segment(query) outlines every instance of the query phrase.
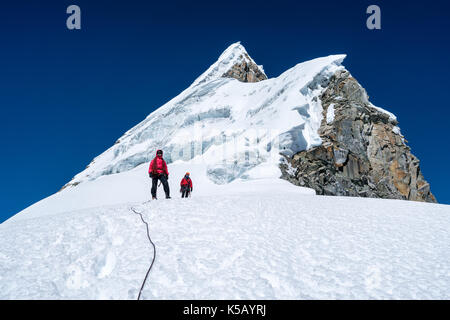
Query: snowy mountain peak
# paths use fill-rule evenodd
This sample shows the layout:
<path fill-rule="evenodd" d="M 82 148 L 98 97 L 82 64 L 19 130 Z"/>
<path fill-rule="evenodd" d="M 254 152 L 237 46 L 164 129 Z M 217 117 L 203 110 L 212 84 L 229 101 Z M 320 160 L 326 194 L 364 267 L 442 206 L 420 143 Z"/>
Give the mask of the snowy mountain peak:
<path fill-rule="evenodd" d="M 241 54 L 245 55 L 249 55 L 248 54 L 245 48 L 241 43 L 240 41 L 239 41 L 232 44 L 226 49 L 223 52 L 219 57 L 218 61 L 223 61 L 228 59 L 230 55 L 232 55 L 237 56 Z"/>
<path fill-rule="evenodd" d="M 201 75 L 194 81 L 191 87 L 222 77 L 234 78 L 244 82 L 256 82 L 267 79 L 262 65 L 257 65 L 253 59 L 249 55 L 244 47 L 239 41 L 231 45 L 219 56 L 218 60 L 214 63 Z"/>
<path fill-rule="evenodd" d="M 318 96 L 323 91 L 326 80 L 338 70 L 344 68 L 341 64 L 346 55 L 333 55 L 308 61 L 297 65 L 275 78 L 268 79 L 250 57 L 240 43 L 235 43 L 225 50 L 218 60 L 188 88 L 152 113 L 143 121 L 125 133 L 114 145 L 92 161 L 86 169 L 77 175 L 67 186 L 75 186 L 82 182 L 94 180 L 102 176 L 128 171 L 150 161 L 155 155 L 155 150 L 163 149 L 165 158 L 168 164 L 181 160 L 189 166 L 195 162 L 202 164 L 207 177 L 215 183 L 220 184 L 228 183 L 238 178 L 248 179 L 255 176 L 252 170 L 261 165 L 269 165 L 270 169 L 264 169 L 264 174 L 278 178 L 281 174 L 278 167 L 280 152 L 289 155 L 321 144 L 321 140 L 317 132 L 322 118 L 322 109 Z"/>

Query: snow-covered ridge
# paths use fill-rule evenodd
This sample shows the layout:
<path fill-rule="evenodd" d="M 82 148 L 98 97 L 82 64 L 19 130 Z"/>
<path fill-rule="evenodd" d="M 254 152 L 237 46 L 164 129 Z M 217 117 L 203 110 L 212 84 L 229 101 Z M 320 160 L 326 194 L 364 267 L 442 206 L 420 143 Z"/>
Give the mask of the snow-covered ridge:
<path fill-rule="evenodd" d="M 256 64 L 240 43 L 234 43 L 224 51 L 217 61 L 200 76 L 184 91 L 151 114 L 143 121 L 127 132 L 109 149 L 94 159 L 90 165 L 73 179 L 69 185 L 74 185 L 106 175 L 127 171 L 151 160 L 156 149 L 164 149 L 166 160 L 170 163 L 178 160 L 203 162 L 210 178 L 217 183 L 227 183 L 245 175 L 248 170 L 263 163 L 279 161 L 279 151 L 290 154 L 321 144 L 317 131 L 322 117 L 322 108 L 318 96 L 323 91 L 322 83 L 340 68 L 345 55 L 334 55 L 305 62 L 297 65 L 277 77 L 254 83 L 244 83 L 234 79 L 221 77 L 225 72 L 243 60 Z"/>

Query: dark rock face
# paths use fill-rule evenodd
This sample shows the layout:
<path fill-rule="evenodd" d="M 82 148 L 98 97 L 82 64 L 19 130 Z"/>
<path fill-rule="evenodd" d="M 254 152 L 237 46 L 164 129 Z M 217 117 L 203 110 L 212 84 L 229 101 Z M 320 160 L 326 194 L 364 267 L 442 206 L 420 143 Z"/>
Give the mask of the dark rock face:
<path fill-rule="evenodd" d="M 347 70 L 339 70 L 330 79 L 328 85 L 320 97 L 323 108 L 323 118 L 319 131 L 323 143 L 319 146 L 296 154 L 287 158 L 281 165 L 283 177 L 295 184 L 315 189 L 317 194 L 326 195 L 353 196 L 396 199 L 403 199 L 419 201 L 437 202 L 430 190 L 430 186 L 425 180 L 420 170 L 419 161 L 410 151 L 405 139 L 400 134 L 397 127 L 397 121 L 386 113 L 377 109 L 370 104 L 366 92 Z M 330 117 L 327 123 L 327 112 L 334 110 L 334 119 Z"/>
<path fill-rule="evenodd" d="M 255 63 L 251 62 L 252 61 L 249 56 L 245 53 L 245 57 L 241 55 L 241 62 L 232 66 L 227 72 L 222 75 L 222 77 L 234 78 L 239 80 L 243 82 L 257 82 L 268 79 L 267 77 L 259 68 Z"/>

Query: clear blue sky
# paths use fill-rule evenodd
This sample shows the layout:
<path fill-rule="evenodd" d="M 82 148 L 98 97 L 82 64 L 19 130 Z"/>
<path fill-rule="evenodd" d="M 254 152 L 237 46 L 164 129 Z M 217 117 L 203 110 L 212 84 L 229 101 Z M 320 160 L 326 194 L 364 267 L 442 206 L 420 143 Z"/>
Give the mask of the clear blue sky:
<path fill-rule="evenodd" d="M 228 45 L 239 40 L 258 64 L 263 64 L 268 77 L 273 77 L 302 61 L 331 54 L 347 53 L 344 64 L 366 89 L 373 103 L 396 114 L 402 130 L 414 153 L 421 161 L 421 168 L 439 202 L 449 204 L 449 137 L 450 5 L 444 1 L 282 1 L 164 1 L 156 3 L 149 1 L 108 1 L 86 0 L 30 1 L 19 0 L 2 5 L 0 12 L 0 66 L 1 146 L 0 222 L 35 202 L 57 191 L 96 156 L 112 145 L 122 134 L 186 87 L 215 60 Z M 82 31 L 69 31 L 66 27 L 66 8 L 71 4 L 80 5 L 82 13 Z M 366 28 L 366 8 L 371 4 L 380 5 L 382 17 L 382 30 L 371 31 Z"/>

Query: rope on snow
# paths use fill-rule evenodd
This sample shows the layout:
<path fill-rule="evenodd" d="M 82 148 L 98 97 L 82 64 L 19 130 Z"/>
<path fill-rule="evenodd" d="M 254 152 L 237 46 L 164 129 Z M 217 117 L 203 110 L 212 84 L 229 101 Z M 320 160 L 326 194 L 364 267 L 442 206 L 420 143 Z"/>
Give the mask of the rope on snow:
<path fill-rule="evenodd" d="M 130 208 L 134 213 L 139 215 L 142 221 L 146 226 L 147 235 L 148 239 L 151 244 L 153 248 L 153 258 L 149 268 L 148 269 L 140 289 L 137 300 L 140 300 L 141 294 L 153 265 L 156 257 L 156 247 L 152 240 L 150 236 L 148 223 L 143 219 L 142 213 L 141 213 L 137 211 L 132 207 Z"/>

